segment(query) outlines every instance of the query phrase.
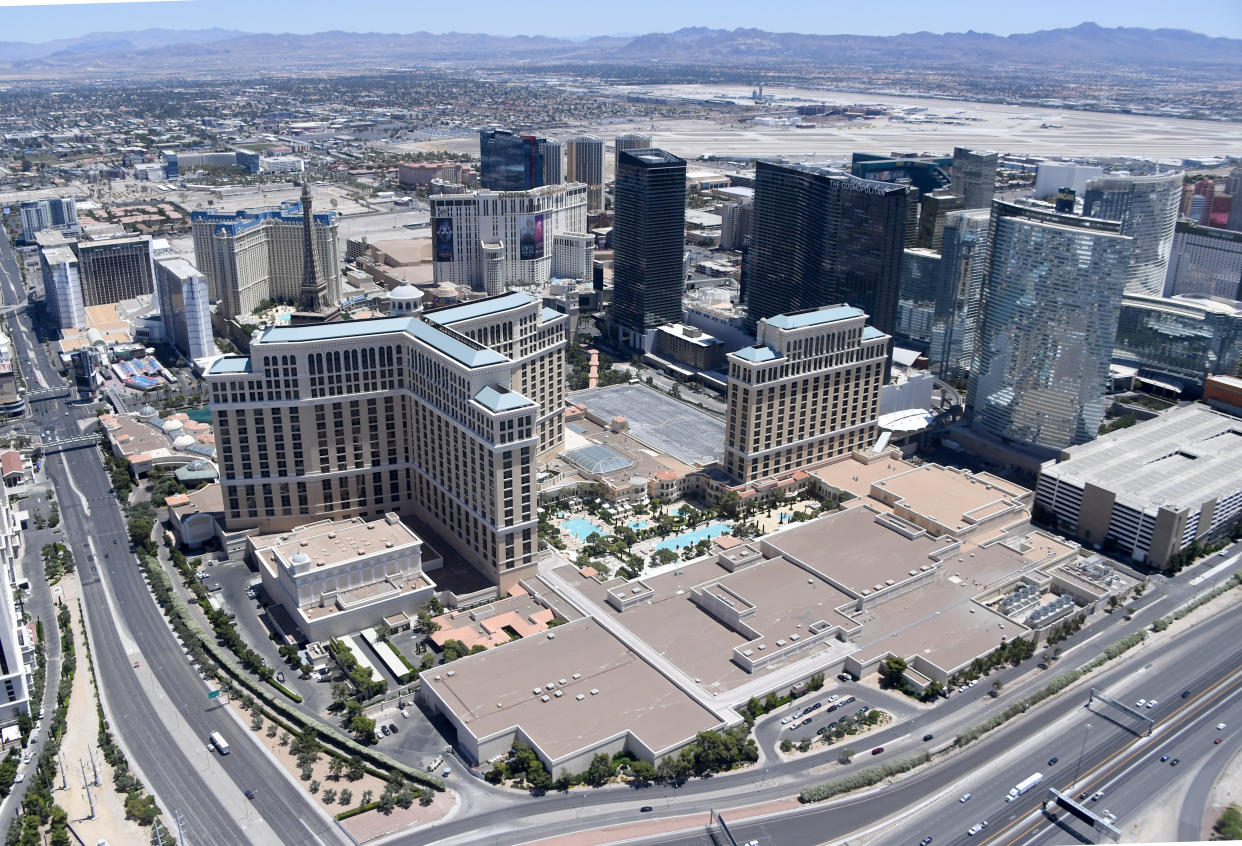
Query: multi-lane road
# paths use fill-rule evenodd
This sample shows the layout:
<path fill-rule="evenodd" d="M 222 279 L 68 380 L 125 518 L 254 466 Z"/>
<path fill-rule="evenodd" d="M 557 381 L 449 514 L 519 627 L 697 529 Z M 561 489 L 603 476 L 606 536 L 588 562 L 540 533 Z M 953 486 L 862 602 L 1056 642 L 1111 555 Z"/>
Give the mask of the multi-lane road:
<path fill-rule="evenodd" d="M 982 721 L 991 711 L 1044 685 L 1049 678 L 1091 659 L 1110 642 L 1141 627 L 1225 579 L 1239 564 L 1234 558 L 1212 558 L 1176 580 L 1157 580 L 1138 603 L 1141 607 L 1132 621 L 1119 614 L 1103 616 L 1063 645 L 1063 655 L 1045 675 L 1031 675 L 1028 665 L 994 674 L 1005 681 L 1006 693 L 996 702 L 989 697 L 984 683 L 913 717 L 861 738 L 788 762 L 769 760 L 761 766 L 705 780 L 692 780 L 679 788 L 655 786 L 641 790 L 612 788 L 566 794 L 555 793 L 523 804 L 486 809 L 392 841 L 409 844 L 431 842 L 454 846 L 519 843 L 537 839 L 549 830 L 568 831 L 751 805 L 792 796 L 808 783 L 843 775 L 873 763 L 884 763 L 950 740 L 959 730 Z M 741 843 L 756 838 L 763 846 L 832 843 L 910 808 L 921 808 L 939 787 L 982 772 L 996 762 L 1008 761 L 1012 750 L 1039 736 L 1052 721 L 1084 710 L 1085 697 L 1064 696 L 1041 705 L 1035 711 L 919 775 L 876 793 L 838 803 L 829 802 L 732 829 Z M 1242 631 L 1242 622 L 1225 615 L 1177 636 L 1160 654 L 1170 656 L 1177 675 L 1187 666 L 1203 666 L 1203 656 L 1231 655 Z M 1104 689 L 1123 682 L 1136 674 L 1135 655 L 1126 655 L 1119 663 L 1096 672 L 1090 683 Z M 1014 762 L 1013 773 L 1002 771 L 1000 783 L 1019 780 L 1037 769 L 1031 764 L 1065 755 L 1039 750 Z M 848 693 L 873 706 L 886 707 L 875 690 L 854 684 L 828 687 L 819 696 Z M 884 746 L 881 757 L 859 756 L 849 768 L 832 764 L 843 744 L 862 750 Z M 711 842 L 701 829 L 643 842 L 686 845 Z M 1151 690 L 1165 705 L 1148 713 L 1159 718 L 1172 706 L 1168 691 Z M 946 819 L 943 837 L 952 829 L 963 837 L 972 823 Z M 1163 666 L 1153 658 L 1141 658 L 1136 676 L 1154 679 L 1145 665 Z M 1188 576 L 1233 562 L 1197 584 Z M 1108 735 L 1100 732 L 1087 749 L 1106 749 Z M 775 727 L 760 722 L 756 734 L 767 740 Z M 971 801 L 963 812 L 967 818 L 981 806 Z M 642 815 L 640 806 L 651 805 L 654 811 Z M 930 732 L 935 741 L 927 744 L 921 739 Z M 779 722 L 781 712 L 763 719 Z M 1144 657 L 1151 647 L 1143 646 L 1137 654 Z M 1242 664 L 1242 645 L 1234 658 Z M 1150 697 L 1142 691 L 1132 700 Z M 912 837 L 915 844 L 927 833 Z M 785 732 L 797 740 L 801 733 Z"/>
<path fill-rule="evenodd" d="M 756 840 L 763 846 L 839 843 L 914 846 L 930 836 L 933 844 L 1013 846 L 1074 842 L 1065 828 L 1090 833 L 1081 823 L 1054 822 L 1039 813 L 1049 786 L 1077 793 L 1104 791 L 1102 799 L 1086 803 L 1098 812 L 1112 811 L 1124 832 L 1157 795 L 1174 814 L 1172 782 L 1180 776 L 1200 782 L 1195 770 L 1201 765 L 1208 785 L 1238 746 L 1234 728 L 1242 718 L 1242 621 L 1234 615 L 1222 615 L 1191 630 L 1154 656 L 1141 652 L 1091 680 L 1096 687 L 1132 705 L 1139 698 L 1154 696 L 1162 703 L 1148 713 L 1157 721 L 1151 738 L 1142 737 L 1146 727 L 1097 702 L 1088 708 L 1086 690 L 1057 698 L 920 774 L 853 797 L 804 807 L 793 812 L 729 825 L 738 843 Z M 1182 805 L 1184 817 L 1194 822 L 1178 832 L 1185 839 L 1198 840 L 1206 791 L 1191 788 Z M 661 846 L 700 846 L 713 841 L 700 829 L 643 840 Z M 1013 803 L 1005 803 L 1006 791 L 1034 772 L 1044 773 L 1044 781 Z M 681 803 L 676 810 L 685 813 L 709 809 L 696 803 Z M 976 836 L 966 834 L 973 825 L 986 820 L 990 825 Z M 1177 768 L 1159 760 L 1164 755 L 1180 759 Z M 770 798 L 761 791 L 753 795 L 754 803 Z M 1222 733 L 1214 729 L 1218 721 L 1228 724 Z M 1225 738 L 1220 746 L 1213 743 L 1217 734 Z"/>
<path fill-rule="evenodd" d="M 206 700 L 207 688 L 186 657 L 155 603 L 129 549 L 124 521 L 97 451 L 87 448 L 47 456 L 45 469 L 56 490 L 66 533 L 78 562 L 91 646 L 113 725 L 138 772 L 174 819 L 179 814 L 186 842 L 195 846 L 254 844 L 340 844 L 350 842 L 335 824 L 261 746 L 243 737 L 247 732 L 229 710 Z M 28 383 L 54 387 L 64 382 L 47 359 L 45 349 L 33 341 L 28 315 L 9 316 L 17 359 L 23 363 Z M 60 438 L 82 433 L 83 419 L 94 415 L 57 398 L 33 402 L 30 428 Z M 25 295 L 15 258 L 6 236 L 0 246 L 0 285 L 6 305 L 25 301 Z M 227 759 L 215 755 L 205 745 L 212 730 L 236 739 Z M 252 802 L 243 797 L 247 788 L 257 792 Z"/>
<path fill-rule="evenodd" d="M 1081 760 L 1081 778 L 1100 779 L 1120 827 L 1176 774 L 1189 781 L 1182 807 L 1182 835 L 1197 826 L 1212 777 L 1225 760 L 1230 743 L 1212 744 L 1215 722 L 1242 726 L 1233 671 L 1242 664 L 1241 625 L 1222 618 L 1201 624 L 1137 666 L 1133 657 L 1099 673 L 1092 683 L 1130 698 L 1157 696 L 1163 704 L 1149 713 L 1159 722 L 1151 740 L 1139 740 L 1117 715 L 1083 707 L 1082 697 L 1062 697 L 923 773 L 879 791 L 733 827 L 736 836 L 769 844 L 811 844 L 852 838 L 883 821 L 870 840 L 914 843 L 929 835 L 939 842 L 998 842 L 1008 846 L 1058 838 L 1056 824 L 1038 817 L 1038 791 L 1004 804 L 1004 789 L 1042 765 L 1052 785 L 1075 781 L 1067 762 Z M 129 552 L 123 519 L 97 453 L 84 449 L 47 457 L 46 469 L 60 499 L 62 516 L 80 566 L 91 641 L 114 726 L 137 768 L 167 810 L 182 815 L 188 843 L 343 843 L 345 835 L 259 746 L 240 737 L 247 733 L 233 715 L 206 702 L 205 687 L 162 618 Z M 677 788 L 611 789 L 527 799 L 494 793 L 492 806 L 389 838 L 399 843 L 518 843 L 551 831 L 570 831 L 635 820 L 644 803 L 656 807 L 650 817 L 673 816 L 791 796 L 808 782 L 851 770 L 830 765 L 836 751 L 827 749 L 798 760 L 778 762 Z M 924 732 L 945 740 L 993 707 L 982 686 L 871 736 L 865 744 L 886 746 L 881 762 L 924 748 Z M 1162 582 L 1143 599 L 1144 609 L 1132 624 L 1115 617 L 1097 623 L 1070 643 L 1056 669 L 1073 666 L 1114 638 L 1145 623 L 1229 574 L 1193 586 L 1184 579 Z M 9 316 L 17 354 L 32 387 L 63 384 L 33 336 L 27 315 Z M 60 438 L 80 433 L 93 418 L 60 398 L 35 401 L 30 428 Z M 9 305 L 25 301 L 14 256 L 6 242 L 0 249 L 0 288 Z M 238 739 L 227 759 L 208 752 L 204 738 L 215 729 Z M 687 844 L 706 842 L 700 831 L 651 842 Z M 773 725 L 759 726 L 765 747 L 782 735 Z M 1173 749 L 1181 769 L 1158 763 L 1163 749 Z M 966 829 L 985 818 L 990 827 L 971 839 Z M 1041 682 L 1038 678 L 1010 687 L 1009 698 Z M 853 685 L 825 690 L 821 696 L 858 691 Z M 873 691 L 859 700 L 883 707 Z M 258 791 L 253 803 L 243 799 L 246 788 Z M 1205 667 L 1186 679 L 1186 667 Z M 966 804 L 956 800 L 965 791 L 973 794 Z M 1003 674 L 1008 681 L 1026 668 Z"/>

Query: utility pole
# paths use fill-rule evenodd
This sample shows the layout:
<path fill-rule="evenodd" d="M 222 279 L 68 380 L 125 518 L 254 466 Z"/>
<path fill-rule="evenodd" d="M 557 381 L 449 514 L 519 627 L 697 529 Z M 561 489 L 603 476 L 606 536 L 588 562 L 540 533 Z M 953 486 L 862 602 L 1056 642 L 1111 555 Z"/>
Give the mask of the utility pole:
<path fill-rule="evenodd" d="M 97 787 L 99 786 L 99 778 L 97 765 L 93 753 L 93 747 L 88 746 L 88 754 L 89 754 L 92 766 L 93 778 L 93 785 Z"/>
<path fill-rule="evenodd" d="M 59 771 L 62 777 L 62 784 L 61 789 L 68 789 L 67 778 L 67 769 L 61 752 L 58 748 L 57 753 L 57 760 L 59 764 Z"/>
<path fill-rule="evenodd" d="M 91 791 L 91 785 L 87 777 L 85 767 L 85 762 L 80 759 L 80 763 L 82 770 L 82 774 L 84 786 L 90 809 L 90 819 L 95 819 L 96 813 L 93 798 Z"/>
<path fill-rule="evenodd" d="M 153 827 L 157 840 L 158 846 L 164 846 L 163 836 L 158 818 L 153 823 Z"/>
<path fill-rule="evenodd" d="M 174 811 L 174 816 L 177 824 L 178 834 L 178 846 L 185 846 L 184 826 L 183 819 L 179 811 Z"/>

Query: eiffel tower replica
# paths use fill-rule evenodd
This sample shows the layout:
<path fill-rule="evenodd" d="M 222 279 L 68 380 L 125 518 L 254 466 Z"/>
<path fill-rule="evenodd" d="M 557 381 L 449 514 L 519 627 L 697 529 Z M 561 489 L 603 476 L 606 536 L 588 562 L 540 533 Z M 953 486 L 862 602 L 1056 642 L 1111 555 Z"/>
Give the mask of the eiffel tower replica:
<path fill-rule="evenodd" d="M 301 206 L 303 222 L 303 273 L 298 302 L 298 310 L 291 315 L 290 325 L 310 325 L 341 320 L 339 305 L 330 301 L 327 290 L 327 281 L 319 278 L 315 259 L 312 202 L 308 181 L 303 179 L 301 195 Z"/>

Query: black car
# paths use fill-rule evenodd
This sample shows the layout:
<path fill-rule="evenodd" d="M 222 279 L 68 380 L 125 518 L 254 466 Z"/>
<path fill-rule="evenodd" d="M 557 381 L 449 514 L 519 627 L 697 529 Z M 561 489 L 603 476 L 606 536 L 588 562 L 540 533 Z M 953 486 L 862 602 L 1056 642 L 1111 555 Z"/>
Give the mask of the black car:
<path fill-rule="evenodd" d="M 389 730 L 392 734 L 396 734 L 398 731 L 398 726 L 394 723 L 390 723 L 388 726 Z"/>
<path fill-rule="evenodd" d="M 932 836 L 927 836 L 921 840 L 919 846 L 928 846 L 933 840 Z"/>
<path fill-rule="evenodd" d="M 645 813 L 653 811 L 653 807 L 648 805 L 640 807 L 640 812 Z"/>
<path fill-rule="evenodd" d="M 1175 758 L 1170 761 L 1170 766 L 1176 766 L 1180 763 L 1180 759 L 1176 758 Z"/>
<path fill-rule="evenodd" d="M 924 742 L 931 741 L 933 738 L 933 734 L 930 734 L 930 733 L 923 736 L 923 740 Z"/>
<path fill-rule="evenodd" d="M 1053 766 L 1057 764 L 1059 760 L 1059 758 L 1055 756 L 1048 760 L 1048 766 Z"/>
<path fill-rule="evenodd" d="M 1183 699 L 1187 699 L 1190 695 L 1190 690 L 1186 690 L 1182 692 L 1181 697 Z"/>
<path fill-rule="evenodd" d="M 255 798 L 255 791 L 251 789 L 246 789 L 245 794 L 246 798 L 252 800 Z"/>

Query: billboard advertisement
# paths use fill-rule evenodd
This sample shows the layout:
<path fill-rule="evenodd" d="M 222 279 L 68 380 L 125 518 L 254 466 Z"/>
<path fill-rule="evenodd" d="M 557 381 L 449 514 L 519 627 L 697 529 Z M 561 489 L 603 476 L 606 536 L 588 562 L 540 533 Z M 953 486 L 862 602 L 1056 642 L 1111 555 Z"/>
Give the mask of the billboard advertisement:
<path fill-rule="evenodd" d="M 540 259 L 544 257 L 544 214 L 524 215 L 519 221 L 519 260 L 527 260 Z"/>
<path fill-rule="evenodd" d="M 433 222 L 434 244 L 434 262 L 451 262 L 454 257 L 454 245 L 453 218 L 436 218 Z"/>

